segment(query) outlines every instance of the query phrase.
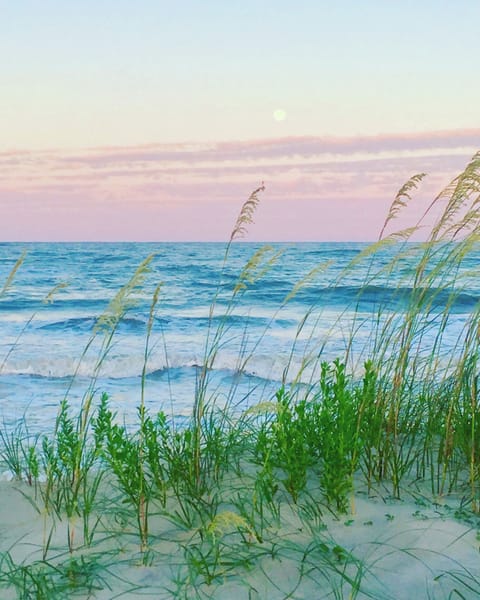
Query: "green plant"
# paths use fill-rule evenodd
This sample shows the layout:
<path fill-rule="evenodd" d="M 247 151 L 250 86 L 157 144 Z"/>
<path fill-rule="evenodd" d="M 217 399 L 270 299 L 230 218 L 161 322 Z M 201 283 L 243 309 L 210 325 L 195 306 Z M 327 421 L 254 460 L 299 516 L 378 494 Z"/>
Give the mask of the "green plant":
<path fill-rule="evenodd" d="M 104 396 L 99 412 L 96 423 L 102 423 L 95 428 L 96 436 L 101 440 L 102 456 L 115 476 L 122 492 L 135 511 L 141 546 L 141 551 L 145 552 L 148 548 L 148 511 L 152 488 L 152 483 L 146 472 L 144 462 L 144 451 L 145 431 L 134 434 L 130 434 L 125 427 L 114 423 L 114 415 L 109 408 L 107 400 Z M 143 416 L 142 424 L 145 428 L 145 420 Z"/>
<path fill-rule="evenodd" d="M 257 460 L 263 465 L 263 477 L 273 474 L 273 468 L 279 469 L 286 475 L 282 482 L 294 501 L 297 502 L 299 495 L 304 489 L 307 483 L 307 468 L 313 464 L 314 460 L 308 444 L 309 438 L 309 431 L 312 424 L 305 401 L 295 404 L 284 387 L 276 392 L 276 402 L 274 418 L 264 422 L 259 432 L 256 445 Z"/>
<path fill-rule="evenodd" d="M 31 486 L 37 483 L 39 474 L 39 464 L 37 452 L 38 435 L 33 436 L 29 433 L 26 419 L 24 415 L 17 423 L 14 428 L 10 431 L 5 422 L 0 430 L 0 457 L 12 474 L 18 480 L 25 480 Z"/>
<path fill-rule="evenodd" d="M 332 364 L 322 363 L 319 391 L 315 398 L 315 434 L 314 447 L 318 454 L 320 462 L 320 481 L 328 502 L 335 502 L 338 510 L 345 513 L 348 509 L 348 498 L 353 490 L 353 476 L 356 470 L 361 442 L 362 418 L 361 397 L 351 391 L 345 370 L 345 365 L 338 360 Z M 367 380 L 370 376 L 369 371 L 366 376 Z"/>
<path fill-rule="evenodd" d="M 0 558 L 0 588 L 15 590 L 18 598 L 22 600 L 51 600 L 55 599 L 64 600 L 78 596 L 85 597 L 85 593 L 89 598 L 96 592 L 106 588 L 111 589 L 105 579 L 104 574 L 106 565 L 96 556 L 87 557 L 83 556 L 69 558 L 65 561 L 54 562 L 48 561 L 36 561 L 30 564 L 16 564 L 9 553 L 5 553 Z"/>

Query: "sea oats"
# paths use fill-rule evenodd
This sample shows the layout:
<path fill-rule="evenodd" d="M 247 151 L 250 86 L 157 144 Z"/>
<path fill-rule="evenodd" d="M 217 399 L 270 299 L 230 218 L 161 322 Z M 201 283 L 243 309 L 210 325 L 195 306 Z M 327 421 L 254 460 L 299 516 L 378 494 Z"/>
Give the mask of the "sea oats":
<path fill-rule="evenodd" d="M 26 251 L 23 251 L 20 257 L 18 258 L 10 272 L 0 292 L 0 297 L 6 292 L 11 285 L 19 268 L 20 268 L 24 261 L 26 257 Z"/>

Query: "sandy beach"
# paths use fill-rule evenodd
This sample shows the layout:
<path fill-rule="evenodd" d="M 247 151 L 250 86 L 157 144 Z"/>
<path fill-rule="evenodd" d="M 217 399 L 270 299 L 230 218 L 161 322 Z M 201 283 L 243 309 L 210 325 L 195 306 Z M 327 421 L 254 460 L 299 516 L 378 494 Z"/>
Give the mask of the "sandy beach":
<path fill-rule="evenodd" d="M 214 530 L 210 539 L 202 538 L 198 527 L 190 528 L 174 522 L 180 507 L 168 503 L 163 515 L 152 511 L 149 548 L 143 556 L 139 553 L 138 536 L 128 509 L 115 501 L 115 488 L 101 490 L 106 512 L 100 513 L 94 541 L 90 547 L 83 546 L 81 521 L 74 523 L 76 549 L 69 555 L 67 544 L 67 519 L 39 513 L 30 487 L 23 483 L 1 481 L 0 532 L 3 580 L 2 598 L 18 598 L 21 567 L 29 568 L 32 579 L 25 578 L 25 589 L 42 576 L 52 599 L 76 594 L 80 597 L 101 599 L 150 597 L 161 598 L 255 598 L 266 600 L 321 598 L 371 598 L 405 600 L 413 598 L 477 598 L 480 590 L 479 538 L 480 519 L 459 508 L 459 499 L 446 497 L 434 503 L 419 495 L 402 501 L 380 496 L 357 493 L 355 500 L 355 513 L 335 516 L 322 508 L 323 515 L 314 519 L 300 500 L 297 506 L 283 498 L 278 521 L 265 528 L 261 542 L 239 521 L 233 524 L 231 514 L 236 512 L 234 507 L 218 507 L 217 514 L 227 515 L 222 524 Z M 5 585 L 5 574 L 11 569 L 12 585 Z M 42 550 L 48 544 L 47 556 L 43 559 Z M 212 556 L 215 549 L 219 550 L 218 557 Z"/>

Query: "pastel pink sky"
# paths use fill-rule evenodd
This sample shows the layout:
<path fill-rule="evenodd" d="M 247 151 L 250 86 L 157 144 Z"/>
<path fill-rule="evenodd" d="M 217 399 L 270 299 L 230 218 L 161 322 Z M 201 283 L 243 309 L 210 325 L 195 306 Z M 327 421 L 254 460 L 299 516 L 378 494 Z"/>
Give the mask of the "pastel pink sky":
<path fill-rule="evenodd" d="M 166 144 L 69 150 L 6 151 L 0 154 L 0 209 L 2 216 L 2 236 L 4 240 L 112 240 L 165 241 L 226 240 L 241 205 L 255 187 L 264 181 L 266 188 L 248 237 L 252 240 L 371 240 L 377 236 L 388 208 L 397 190 L 414 173 L 425 171 L 429 175 L 417 193 L 408 216 L 412 220 L 421 212 L 423 205 L 464 167 L 479 145 L 480 129 L 415 134 L 351 137 L 297 137 L 203 144 Z"/>
<path fill-rule="evenodd" d="M 85 0 L 78 2 L 27 0 L 3 3 L 0 22 L 0 186 L 0 240 L 227 240 L 240 206 L 263 180 L 266 186 L 248 240 L 375 240 L 389 205 L 401 185 L 414 173 L 428 172 L 405 220 L 414 221 L 424 203 L 465 166 L 480 146 L 480 79 L 478 73 L 480 3 L 472 0 L 450 2 L 406 0 L 399 2 L 344 0 L 243 0 L 239 2 L 185 0 L 169 3 L 156 0 Z"/>

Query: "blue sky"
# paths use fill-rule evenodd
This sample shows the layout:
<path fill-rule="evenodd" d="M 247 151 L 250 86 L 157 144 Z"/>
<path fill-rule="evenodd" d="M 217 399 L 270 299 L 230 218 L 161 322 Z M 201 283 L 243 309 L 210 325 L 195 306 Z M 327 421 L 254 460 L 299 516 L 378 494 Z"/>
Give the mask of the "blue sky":
<path fill-rule="evenodd" d="M 168 141 L 233 139 L 282 135 L 344 135 L 470 127 L 476 124 L 480 95 L 480 81 L 476 74 L 476 57 L 480 56 L 480 2 L 443 2 L 297 2 L 209 2 L 88 1 L 78 3 L 29 1 L 2 5 L 0 53 L 10 60 L 2 62 L 2 112 L 7 120 L 0 144 L 5 147 L 83 146 Z M 277 107 L 285 110 L 288 118 L 279 125 L 271 116 Z"/>

